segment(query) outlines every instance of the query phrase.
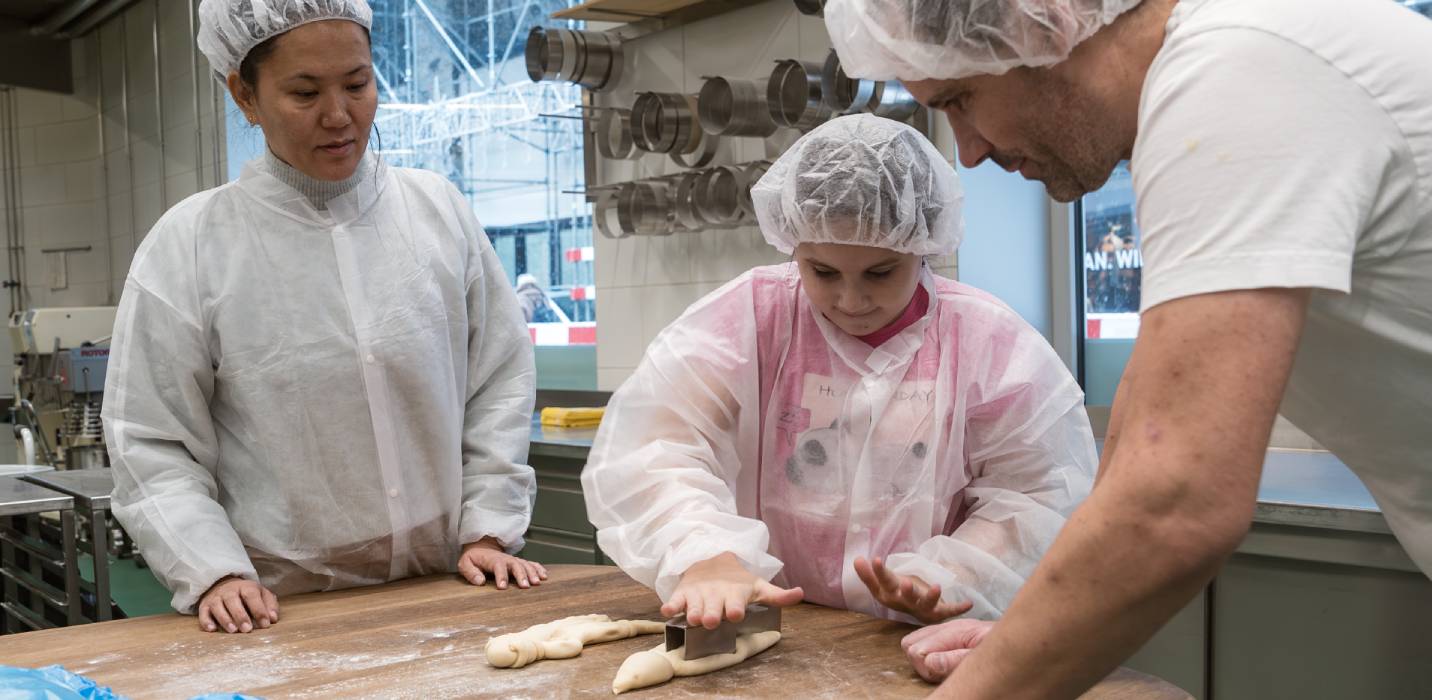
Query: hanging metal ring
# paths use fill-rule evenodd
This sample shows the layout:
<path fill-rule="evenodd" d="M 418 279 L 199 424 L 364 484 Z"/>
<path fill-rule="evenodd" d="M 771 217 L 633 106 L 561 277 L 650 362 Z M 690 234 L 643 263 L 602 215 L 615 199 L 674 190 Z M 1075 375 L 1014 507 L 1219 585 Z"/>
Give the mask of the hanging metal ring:
<path fill-rule="evenodd" d="M 598 152 L 603 158 L 618 160 L 630 159 L 635 154 L 640 155 L 634 147 L 630 109 L 610 108 L 601 111 L 596 123 L 596 139 Z"/>
<path fill-rule="evenodd" d="M 844 72 L 836 51 L 832 49 L 829 53 L 821 71 L 821 90 L 823 102 L 836 113 L 842 115 L 859 113 L 865 111 L 872 106 L 877 87 L 876 81 L 849 78 Z"/>
<path fill-rule="evenodd" d="M 773 119 L 778 125 L 794 128 L 804 131 L 810 130 L 830 117 L 831 111 L 822 99 L 820 82 L 821 66 L 792 59 L 778 60 L 767 85 L 768 108 Z"/>

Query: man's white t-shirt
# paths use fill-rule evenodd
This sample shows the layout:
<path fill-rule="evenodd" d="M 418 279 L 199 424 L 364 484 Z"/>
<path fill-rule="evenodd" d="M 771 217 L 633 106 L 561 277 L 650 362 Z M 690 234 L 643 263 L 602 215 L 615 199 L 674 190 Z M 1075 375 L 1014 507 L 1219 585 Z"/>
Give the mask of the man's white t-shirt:
<path fill-rule="evenodd" d="M 1167 24 L 1165 42 L 1149 71 L 1141 98 L 1138 135 L 1131 164 L 1144 257 L 1143 310 L 1180 297 L 1220 291 L 1272 287 L 1314 289 L 1304 332 L 1282 409 L 1284 415 L 1346 462 L 1366 483 L 1402 544 L 1425 573 L 1432 575 L 1432 22 L 1390 0 L 1180 0 Z"/>

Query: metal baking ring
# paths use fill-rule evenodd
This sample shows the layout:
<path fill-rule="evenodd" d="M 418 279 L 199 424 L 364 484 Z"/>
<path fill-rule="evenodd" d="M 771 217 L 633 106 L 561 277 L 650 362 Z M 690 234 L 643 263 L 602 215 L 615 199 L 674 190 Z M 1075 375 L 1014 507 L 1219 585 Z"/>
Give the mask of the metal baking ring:
<path fill-rule="evenodd" d="M 877 81 L 849 78 L 844 72 L 836 52 L 833 48 L 829 53 L 821 71 L 821 92 L 824 103 L 839 115 L 860 113 L 873 106 L 873 98 L 877 90 Z"/>
<path fill-rule="evenodd" d="M 667 186 L 663 183 L 645 181 L 631 181 L 623 184 L 618 194 L 618 221 L 623 231 L 629 234 L 646 235 L 669 235 L 674 231 L 672 224 L 674 217 L 667 191 Z"/>
<path fill-rule="evenodd" d="M 594 218 L 598 231 L 605 237 L 612 239 L 618 239 L 627 237 L 631 235 L 623 231 L 617 218 L 618 190 L 607 190 L 600 194 L 594 204 Z"/>
<path fill-rule="evenodd" d="M 827 0 L 793 0 L 798 11 L 802 14 L 812 16 L 823 16 L 823 10 Z"/>
<path fill-rule="evenodd" d="M 700 141 L 697 151 L 687 154 L 672 152 L 670 156 L 672 161 L 683 168 L 700 168 L 709 165 L 715 158 L 720 139 L 714 135 L 708 134 L 698 128 L 695 132 L 698 136 Z"/>
<path fill-rule="evenodd" d="M 559 80 L 566 81 L 571 81 L 577 64 L 577 51 L 576 40 L 571 31 L 564 29 L 554 29 L 548 31 L 557 35 L 562 47 L 557 71 Z"/>
<path fill-rule="evenodd" d="M 765 88 L 759 81 L 734 79 L 717 76 L 707 79 L 699 93 L 697 112 L 699 121 L 704 131 L 710 134 L 726 136 L 746 136 L 769 137 L 777 128 L 765 100 Z"/>
<path fill-rule="evenodd" d="M 704 230 L 708 223 L 701 216 L 696 207 L 694 199 L 696 187 L 700 184 L 704 171 L 694 170 L 680 174 L 674 189 L 672 208 L 676 223 L 689 230 L 696 231 Z"/>
<path fill-rule="evenodd" d="M 578 32 L 585 42 L 586 48 L 586 62 L 585 67 L 575 82 L 591 90 L 600 91 L 614 86 L 621 71 L 622 53 L 620 40 L 613 35 L 606 32 Z"/>
<path fill-rule="evenodd" d="M 658 142 L 661 135 L 658 129 L 660 114 L 662 107 L 658 94 L 653 92 L 638 92 L 632 107 L 630 117 L 630 126 L 635 147 L 645 152 L 658 152 Z"/>
<path fill-rule="evenodd" d="M 769 169 L 772 165 L 772 161 L 755 161 L 741 167 L 742 186 L 739 193 L 739 207 L 750 219 L 754 220 L 756 216 L 753 199 L 751 193 L 753 187 Z"/>
<path fill-rule="evenodd" d="M 701 146 L 695 133 L 699 128 L 695 125 L 692 106 L 685 95 L 674 93 L 657 93 L 661 104 L 657 129 L 659 135 L 656 140 L 657 146 L 668 146 L 657 151 L 667 153 L 687 153 Z"/>
<path fill-rule="evenodd" d="M 689 135 L 678 116 L 678 111 L 685 103 L 681 95 L 673 93 L 656 93 L 658 107 L 650 113 L 654 115 L 649 135 L 653 136 L 652 141 L 655 146 L 655 153 L 671 153 L 680 146 L 684 146 Z"/>
<path fill-rule="evenodd" d="M 524 52 L 525 66 L 528 77 L 534 82 L 555 79 L 555 73 L 548 73 L 547 67 L 549 55 L 546 30 L 540 26 L 534 26 L 529 31 L 526 41 Z"/>
<path fill-rule="evenodd" d="M 899 121 L 905 121 L 911 118 L 919 108 L 919 103 L 902 83 L 896 80 L 882 82 L 879 89 L 873 99 L 871 111 L 875 115 Z"/>
<path fill-rule="evenodd" d="M 580 67 L 573 80 L 576 83 L 585 87 L 589 83 L 600 80 L 605 78 L 605 64 L 608 56 L 605 41 L 594 32 L 576 31 L 575 33 L 581 43 L 583 60 Z"/>
<path fill-rule="evenodd" d="M 605 78 L 600 85 L 592 86 L 592 90 L 603 91 L 614 89 L 619 83 L 623 74 L 625 57 L 622 39 L 615 34 L 608 32 L 601 32 L 608 47 L 607 53 L 609 58 L 609 65 L 607 69 Z"/>
<path fill-rule="evenodd" d="M 587 69 L 589 55 L 588 43 L 584 32 L 572 30 L 567 30 L 573 40 L 576 47 L 575 56 L 575 62 L 571 74 L 567 78 L 568 82 L 579 83 Z"/>
<path fill-rule="evenodd" d="M 719 166 L 705 171 L 701 180 L 697 185 L 694 196 L 697 212 L 712 226 L 720 228 L 730 228 L 740 224 L 744 216 L 739 206 L 740 174 L 738 170 L 729 166 Z"/>
<path fill-rule="evenodd" d="M 820 75 L 822 66 L 789 58 L 777 61 L 767 86 L 768 107 L 773 120 L 779 125 L 806 131 L 816 126 L 830 117 L 831 111 L 821 98 Z"/>
<path fill-rule="evenodd" d="M 702 150 L 705 145 L 704 132 L 700 125 L 697 112 L 697 98 L 693 95 L 681 95 L 683 103 L 672 102 L 674 107 L 675 117 L 682 132 L 678 137 L 677 145 L 673 153 L 691 154 Z"/>
<path fill-rule="evenodd" d="M 634 153 L 639 154 L 634 147 L 630 115 L 630 110 L 618 108 L 603 109 L 596 120 L 596 134 L 597 150 L 603 158 L 619 160 L 630 159 Z"/>

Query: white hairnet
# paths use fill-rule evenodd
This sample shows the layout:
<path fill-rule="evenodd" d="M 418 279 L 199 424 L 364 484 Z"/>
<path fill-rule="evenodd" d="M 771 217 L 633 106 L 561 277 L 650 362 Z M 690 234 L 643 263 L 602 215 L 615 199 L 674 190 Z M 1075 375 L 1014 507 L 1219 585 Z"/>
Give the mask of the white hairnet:
<path fill-rule="evenodd" d="M 787 255 L 800 243 L 842 243 L 882 248 L 924 256 L 950 254 L 958 247 L 963 231 L 961 208 L 963 196 L 956 172 L 927 138 L 907 124 L 868 114 L 857 114 L 829 121 L 799 139 L 752 188 L 752 198 L 765 240 Z"/>
<path fill-rule="evenodd" d="M 825 8 L 826 24 L 846 75 L 858 78 L 890 80 L 956 79 L 975 75 L 1004 73 L 1017 66 L 1047 66 L 1066 59 L 1074 47 L 1142 0 L 829 0 Z"/>
<path fill-rule="evenodd" d="M 255 46 L 273 37 L 310 22 L 334 19 L 347 19 L 371 30 L 373 12 L 365 0 L 202 0 L 198 11 L 200 26 L 197 37 L 198 48 L 205 55 L 214 71 L 222 78 L 238 70 L 243 60 Z"/>

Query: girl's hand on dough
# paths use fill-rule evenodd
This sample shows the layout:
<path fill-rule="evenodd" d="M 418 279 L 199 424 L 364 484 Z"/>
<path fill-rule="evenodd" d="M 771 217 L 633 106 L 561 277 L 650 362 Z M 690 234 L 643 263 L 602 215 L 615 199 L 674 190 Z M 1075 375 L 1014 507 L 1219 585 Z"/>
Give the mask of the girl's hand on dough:
<path fill-rule="evenodd" d="M 802 588 L 782 589 L 759 578 L 747 571 L 733 554 L 728 552 L 693 565 L 685 571 L 675 591 L 661 609 L 663 616 L 671 617 L 685 611 L 688 624 L 714 629 L 725 619 L 736 622 L 744 619 L 746 605 L 753 603 L 782 607 L 799 603 L 803 597 Z"/>

